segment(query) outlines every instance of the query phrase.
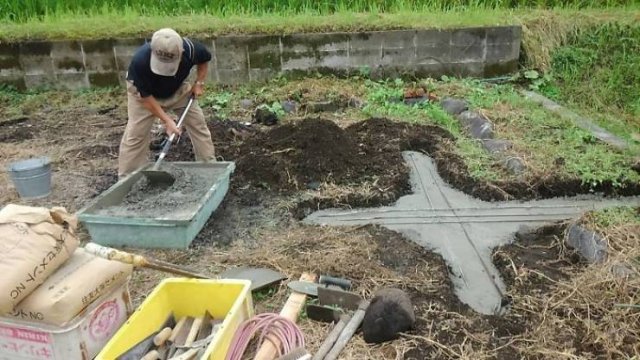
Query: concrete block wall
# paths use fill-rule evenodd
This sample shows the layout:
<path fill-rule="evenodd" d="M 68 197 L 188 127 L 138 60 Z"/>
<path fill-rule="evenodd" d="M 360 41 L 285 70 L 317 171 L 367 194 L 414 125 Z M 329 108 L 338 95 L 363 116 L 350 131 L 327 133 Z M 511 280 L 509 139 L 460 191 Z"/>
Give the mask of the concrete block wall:
<path fill-rule="evenodd" d="M 443 75 L 456 76 L 490 77 L 508 74 L 517 70 L 522 32 L 520 26 L 502 26 L 437 30 L 408 30 L 349 33 L 307 33 L 287 35 L 231 35 L 214 38 L 193 38 L 208 47 L 214 55 L 210 65 L 209 80 L 223 84 L 238 84 L 253 81 L 263 81 L 280 74 L 301 75 L 315 72 L 346 75 L 367 69 L 373 77 L 388 77 L 407 75 L 439 77 Z M 107 86 L 122 84 L 130 60 L 137 48 L 144 43 L 146 39 L 107 39 L 78 41 L 36 41 L 0 44 L 0 82 L 22 89 L 43 87 L 80 88 Z"/>

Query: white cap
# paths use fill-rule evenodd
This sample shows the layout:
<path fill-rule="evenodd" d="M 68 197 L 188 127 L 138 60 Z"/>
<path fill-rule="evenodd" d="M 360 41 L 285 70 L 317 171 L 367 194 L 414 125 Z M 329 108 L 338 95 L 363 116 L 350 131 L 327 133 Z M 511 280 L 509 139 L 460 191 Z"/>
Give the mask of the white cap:
<path fill-rule="evenodd" d="M 156 74 L 164 76 L 172 76 L 176 74 L 178 70 L 183 50 L 183 42 L 181 37 L 175 30 L 168 28 L 158 30 L 154 33 L 150 44 L 151 52 L 150 66 L 152 71 Z"/>

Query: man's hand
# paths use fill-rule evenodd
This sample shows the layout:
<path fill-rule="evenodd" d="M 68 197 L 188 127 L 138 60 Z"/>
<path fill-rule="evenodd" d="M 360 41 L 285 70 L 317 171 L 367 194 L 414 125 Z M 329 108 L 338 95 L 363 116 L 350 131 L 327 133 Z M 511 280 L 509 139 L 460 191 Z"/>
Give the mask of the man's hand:
<path fill-rule="evenodd" d="M 197 98 L 198 98 L 204 94 L 204 86 L 201 82 L 197 82 L 193 87 L 192 89 L 193 95 Z"/>
<path fill-rule="evenodd" d="M 173 134 L 177 135 L 178 137 L 181 133 L 181 131 L 177 126 L 174 120 L 170 120 L 165 122 L 165 130 L 168 136 L 170 136 Z"/>

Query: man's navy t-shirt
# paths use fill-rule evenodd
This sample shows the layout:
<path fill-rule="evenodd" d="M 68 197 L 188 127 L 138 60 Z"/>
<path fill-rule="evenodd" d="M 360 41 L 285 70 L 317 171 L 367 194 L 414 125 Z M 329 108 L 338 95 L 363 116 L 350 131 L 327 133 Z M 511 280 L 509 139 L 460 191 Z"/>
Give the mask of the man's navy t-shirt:
<path fill-rule="evenodd" d="M 147 97 L 150 95 L 160 99 L 165 99 L 171 97 L 180 87 L 189 75 L 192 68 L 195 65 L 207 62 L 211 59 L 212 55 L 203 45 L 187 39 L 183 39 L 183 45 L 184 49 L 178 71 L 174 76 L 164 76 L 158 75 L 152 72 L 150 66 L 151 49 L 149 43 L 145 44 L 138 49 L 134 55 L 128 69 L 127 79 L 132 81 L 142 97 Z"/>

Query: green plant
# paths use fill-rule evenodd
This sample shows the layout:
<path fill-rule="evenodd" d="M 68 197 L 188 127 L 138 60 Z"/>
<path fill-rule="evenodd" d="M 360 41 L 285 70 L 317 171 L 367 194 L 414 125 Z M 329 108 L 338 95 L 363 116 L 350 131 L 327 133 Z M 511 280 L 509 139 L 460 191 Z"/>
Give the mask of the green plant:
<path fill-rule="evenodd" d="M 273 288 L 266 288 L 268 289 L 264 289 L 252 292 L 254 302 L 262 302 L 267 300 L 275 294 L 276 290 Z"/>
<path fill-rule="evenodd" d="M 286 113 L 281 103 L 277 101 L 275 101 L 270 104 L 262 104 L 257 107 L 260 108 L 266 109 L 271 112 L 275 114 L 279 120 L 280 119 L 283 118 L 286 114 Z"/>
<path fill-rule="evenodd" d="M 230 92 L 223 91 L 221 92 L 215 92 L 208 95 L 202 100 L 202 105 L 206 107 L 211 107 L 221 118 L 226 116 L 224 111 L 227 107 L 230 101 L 233 97 L 233 94 Z"/>

